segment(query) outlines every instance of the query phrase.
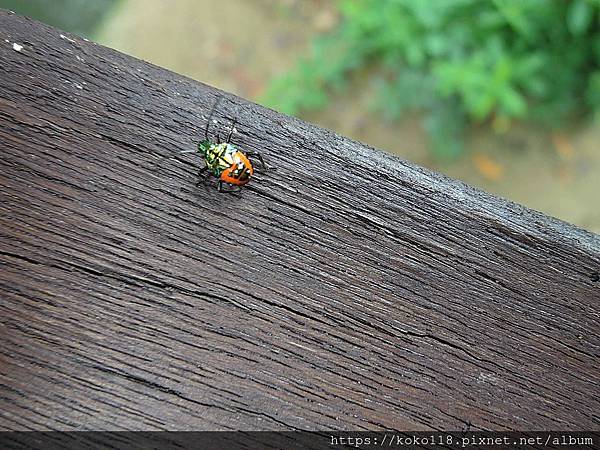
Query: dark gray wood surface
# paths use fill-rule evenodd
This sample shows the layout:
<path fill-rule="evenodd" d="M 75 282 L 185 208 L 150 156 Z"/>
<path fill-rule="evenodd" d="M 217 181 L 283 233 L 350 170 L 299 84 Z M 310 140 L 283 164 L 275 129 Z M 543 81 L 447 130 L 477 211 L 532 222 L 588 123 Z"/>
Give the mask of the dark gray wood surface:
<path fill-rule="evenodd" d="M 54 429 L 308 430 L 455 429 L 600 429 L 600 237 L 324 130 L 31 20 L 4 12 L 0 14 L 0 266 L 0 430 Z M 224 95 L 210 132 L 224 134 L 233 118 L 239 121 L 234 142 L 245 149 L 261 150 L 272 170 L 258 174 L 240 196 L 218 193 L 213 185 L 195 187 L 200 157 L 178 152 L 193 149 L 202 135 L 208 111 L 218 95 Z"/>

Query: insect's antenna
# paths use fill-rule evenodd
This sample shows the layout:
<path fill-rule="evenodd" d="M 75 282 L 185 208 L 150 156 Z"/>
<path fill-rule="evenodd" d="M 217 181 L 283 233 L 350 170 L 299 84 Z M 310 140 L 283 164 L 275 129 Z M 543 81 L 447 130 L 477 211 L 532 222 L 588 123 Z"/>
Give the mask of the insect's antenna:
<path fill-rule="evenodd" d="M 215 110 L 218 105 L 222 99 L 223 98 L 220 94 L 217 98 L 213 105 L 209 114 L 205 130 L 205 140 L 209 140 L 208 137 L 208 131 L 211 120 Z"/>

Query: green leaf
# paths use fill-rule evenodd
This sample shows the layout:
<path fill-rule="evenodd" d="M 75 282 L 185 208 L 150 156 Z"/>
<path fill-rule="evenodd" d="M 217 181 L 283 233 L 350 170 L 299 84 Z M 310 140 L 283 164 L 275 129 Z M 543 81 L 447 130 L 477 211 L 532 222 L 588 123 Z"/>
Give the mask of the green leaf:
<path fill-rule="evenodd" d="M 500 105 L 501 109 L 505 112 L 507 116 L 512 117 L 520 117 L 524 115 L 527 109 L 526 103 L 522 97 L 518 92 L 508 86 L 505 90 L 503 90 L 500 96 Z"/>
<path fill-rule="evenodd" d="M 581 35 L 586 32 L 593 18 L 593 10 L 587 0 L 576 0 L 571 3 L 567 12 L 567 25 L 570 32 L 574 35 Z"/>

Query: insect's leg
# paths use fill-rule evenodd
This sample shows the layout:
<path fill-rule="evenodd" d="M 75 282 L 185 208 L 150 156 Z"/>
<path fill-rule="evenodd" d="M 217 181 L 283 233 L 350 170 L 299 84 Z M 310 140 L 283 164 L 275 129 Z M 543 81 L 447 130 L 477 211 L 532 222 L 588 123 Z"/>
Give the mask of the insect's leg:
<path fill-rule="evenodd" d="M 206 166 L 198 170 L 198 180 L 196 184 L 196 186 L 198 186 L 204 182 L 205 182 L 207 178 L 211 175 L 210 173 L 206 173 L 208 169 L 208 167 Z"/>
<path fill-rule="evenodd" d="M 266 164 L 265 164 L 261 154 L 259 152 L 253 151 L 248 151 L 247 153 L 246 151 L 246 156 L 251 157 L 253 156 L 258 158 L 259 159 L 261 163 L 262 169 L 267 169 Z"/>
<path fill-rule="evenodd" d="M 218 185 L 218 192 L 223 193 L 237 193 L 241 192 L 241 187 L 235 187 L 227 189 L 224 188 L 224 182 L 221 180 L 219 180 Z"/>
<path fill-rule="evenodd" d="M 221 143 L 220 136 L 218 132 L 217 131 L 216 138 L 216 143 L 219 144 Z"/>
<path fill-rule="evenodd" d="M 233 132 L 235 128 L 236 122 L 237 124 L 237 119 L 234 119 L 231 126 L 227 139 L 226 143 L 230 143 Z"/>

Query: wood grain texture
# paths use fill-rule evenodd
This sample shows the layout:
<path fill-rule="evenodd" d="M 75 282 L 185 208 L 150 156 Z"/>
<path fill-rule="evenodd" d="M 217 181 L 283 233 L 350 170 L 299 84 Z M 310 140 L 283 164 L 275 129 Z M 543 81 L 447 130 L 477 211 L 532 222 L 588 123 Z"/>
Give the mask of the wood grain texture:
<path fill-rule="evenodd" d="M 212 185 L 195 187 L 199 156 L 178 153 L 195 147 L 218 90 L 33 21 L 4 12 L 0 14 L 0 118 L 1 171 L 0 430 L 90 430 L 293 430 L 461 429 L 470 423 L 472 430 L 600 429 L 600 281 L 600 237 L 301 121 L 284 116 L 226 93 L 215 115 L 222 135 L 235 116 L 239 123 L 233 140 L 243 148 L 260 150 L 273 170 L 257 174 L 241 196 L 219 194 Z"/>

